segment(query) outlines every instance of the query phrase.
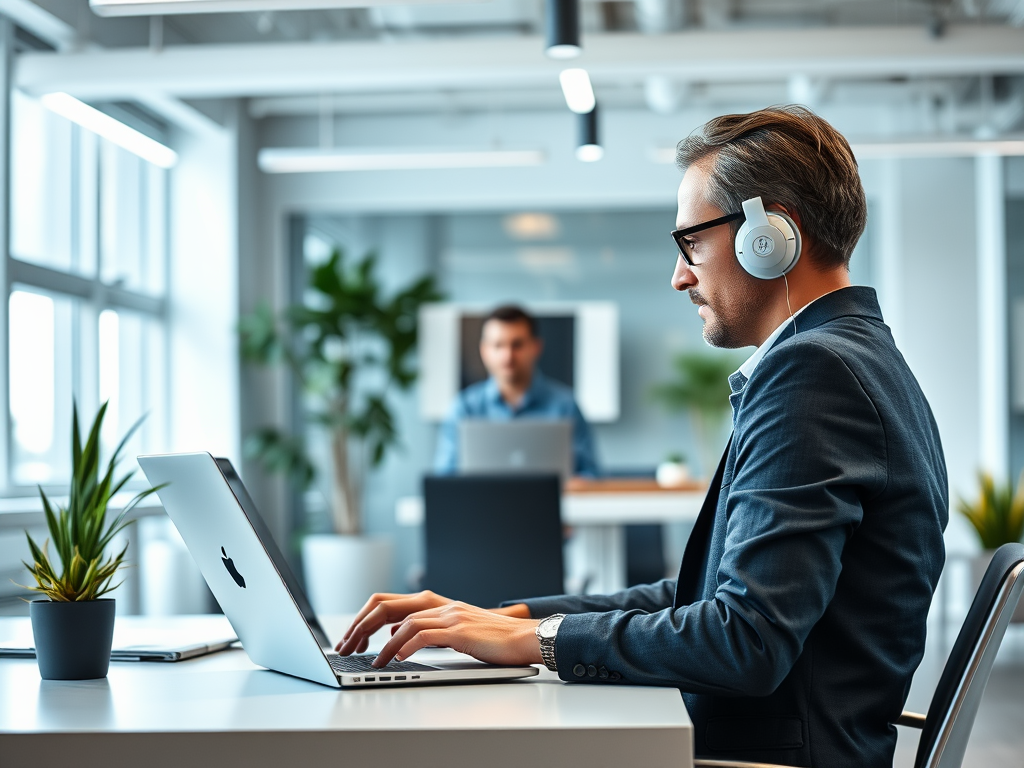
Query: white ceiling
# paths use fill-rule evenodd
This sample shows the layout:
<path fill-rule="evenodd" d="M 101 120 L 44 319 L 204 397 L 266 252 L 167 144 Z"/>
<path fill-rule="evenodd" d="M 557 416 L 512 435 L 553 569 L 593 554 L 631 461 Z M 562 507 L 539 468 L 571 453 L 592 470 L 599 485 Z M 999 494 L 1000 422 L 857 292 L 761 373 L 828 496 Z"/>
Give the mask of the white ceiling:
<path fill-rule="evenodd" d="M 60 49 L 60 53 L 26 53 L 19 57 L 15 82 L 30 92 L 67 91 L 88 100 L 137 100 L 179 125 L 201 117 L 188 100 L 245 97 L 252 116 L 431 113 L 556 110 L 565 108 L 556 79 L 561 64 L 543 57 L 543 0 L 483 0 L 444 5 L 401 5 L 288 12 L 178 15 L 161 18 L 98 18 L 83 0 L 0 0 L 0 13 L 20 9 L 31 30 Z M 1021 129 L 1024 100 L 1024 0 L 582 0 L 584 55 L 577 61 L 588 69 L 603 107 L 671 112 L 679 106 L 798 101 L 819 107 L 831 103 L 920 103 L 944 129 L 971 132 L 983 125 L 999 133 Z"/>

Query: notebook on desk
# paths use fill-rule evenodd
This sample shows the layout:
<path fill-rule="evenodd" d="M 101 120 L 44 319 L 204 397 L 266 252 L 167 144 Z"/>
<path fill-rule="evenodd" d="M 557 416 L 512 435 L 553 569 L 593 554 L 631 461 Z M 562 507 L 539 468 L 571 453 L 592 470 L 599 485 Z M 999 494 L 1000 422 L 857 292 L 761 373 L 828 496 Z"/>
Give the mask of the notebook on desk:
<path fill-rule="evenodd" d="M 150 617 L 124 616 L 116 618 L 111 659 L 115 661 L 147 661 L 176 662 L 205 655 L 227 649 L 237 642 L 237 638 L 227 619 L 221 615 Z M 5 622 L 0 629 L 0 658 L 34 658 L 35 654 L 31 624 L 28 617 L 20 620 Z"/>

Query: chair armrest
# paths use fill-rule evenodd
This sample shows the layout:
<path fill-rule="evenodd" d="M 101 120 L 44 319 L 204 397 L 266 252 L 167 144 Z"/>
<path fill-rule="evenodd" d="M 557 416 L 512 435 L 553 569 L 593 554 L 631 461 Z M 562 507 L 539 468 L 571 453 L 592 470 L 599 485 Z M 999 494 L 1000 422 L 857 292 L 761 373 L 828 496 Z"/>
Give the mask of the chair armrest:
<path fill-rule="evenodd" d="M 926 719 L 925 715 L 907 711 L 904 711 L 897 719 L 895 723 L 897 725 L 923 729 Z"/>
<path fill-rule="evenodd" d="M 793 768 L 790 766 L 775 764 L 728 760 L 700 759 L 695 759 L 693 763 L 695 768 Z"/>

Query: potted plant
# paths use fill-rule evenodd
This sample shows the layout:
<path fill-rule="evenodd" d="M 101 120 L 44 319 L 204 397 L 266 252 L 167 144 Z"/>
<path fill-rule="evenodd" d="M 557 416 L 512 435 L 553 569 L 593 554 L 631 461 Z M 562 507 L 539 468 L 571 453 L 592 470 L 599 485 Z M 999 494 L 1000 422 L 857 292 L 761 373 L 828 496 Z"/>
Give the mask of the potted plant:
<path fill-rule="evenodd" d="M 678 354 L 672 362 L 676 377 L 672 380 L 655 386 L 651 391 L 652 398 L 661 404 L 671 413 L 688 411 L 698 446 L 703 473 L 709 475 L 714 471 L 722 445 L 722 428 L 730 411 L 730 387 L 727 378 L 738 368 L 739 363 L 732 355 L 704 352 L 689 352 Z"/>
<path fill-rule="evenodd" d="M 666 488 L 676 488 L 686 485 L 691 479 L 685 455 L 678 452 L 667 454 L 665 459 L 656 469 L 656 481 L 659 486 Z"/>
<path fill-rule="evenodd" d="M 301 541 L 305 580 L 314 609 L 319 613 L 343 613 L 357 610 L 370 593 L 385 589 L 390 579 L 390 541 L 362 535 L 360 481 L 363 470 L 378 467 L 399 438 L 387 395 L 395 389 L 406 390 L 417 380 L 413 360 L 418 338 L 417 315 L 422 304 L 442 299 L 431 276 L 422 277 L 386 298 L 375 274 L 377 258 L 373 252 L 349 266 L 341 250 L 335 250 L 327 261 L 310 268 L 306 303 L 289 306 L 276 316 L 265 303 L 239 322 L 243 358 L 256 364 L 287 364 L 302 388 L 308 420 L 326 432 L 329 448 L 331 534 L 307 535 Z M 296 436 L 268 426 L 246 439 L 246 455 L 260 460 L 267 470 L 286 473 L 303 490 L 311 484 L 318 473 L 301 426 Z"/>
<path fill-rule="evenodd" d="M 976 501 L 969 502 L 960 497 L 957 505 L 958 511 L 966 517 L 978 534 L 982 552 L 971 561 L 972 589 L 976 592 L 994 553 L 1002 544 L 1019 542 L 1024 534 L 1024 488 L 1019 481 L 1015 491 L 1011 481 L 999 484 L 989 472 L 979 472 L 979 495 Z M 1012 621 L 1024 621 L 1024 604 L 1020 604 L 1014 614 Z"/>
<path fill-rule="evenodd" d="M 114 555 L 107 551 L 114 538 L 128 523 L 127 514 L 142 500 L 159 489 L 150 488 L 139 493 L 108 523 L 106 517 L 111 498 L 124 488 L 134 474 L 130 472 L 115 481 L 114 475 L 122 449 L 141 423 L 140 418 L 119 443 L 100 476 L 100 433 L 107 407 L 105 402 L 99 409 L 83 447 L 76 404 L 73 408 L 72 439 L 72 474 L 67 507 L 55 506 L 40 487 L 40 492 L 50 537 L 40 548 L 26 530 L 32 564 L 24 563 L 36 581 L 35 586 L 26 587 L 42 594 L 47 598 L 30 601 L 29 610 L 39 671 L 43 679 L 89 679 L 106 677 L 109 664 L 115 613 L 115 600 L 102 597 L 120 585 L 110 583 L 123 565 L 128 543 Z M 59 569 L 49 557 L 51 539 L 59 562 Z"/>

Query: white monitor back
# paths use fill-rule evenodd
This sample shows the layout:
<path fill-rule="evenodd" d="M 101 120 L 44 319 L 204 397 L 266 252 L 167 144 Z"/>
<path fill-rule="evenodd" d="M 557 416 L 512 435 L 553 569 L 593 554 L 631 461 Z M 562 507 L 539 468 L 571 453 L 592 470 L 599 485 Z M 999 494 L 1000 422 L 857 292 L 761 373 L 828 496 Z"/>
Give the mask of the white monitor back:
<path fill-rule="evenodd" d="M 574 318 L 573 353 L 573 387 L 575 399 L 585 418 L 591 422 L 614 422 L 620 414 L 618 306 L 613 302 L 550 302 L 524 305 L 525 309 L 538 318 L 570 315 Z M 492 309 L 491 305 L 460 303 L 439 303 L 422 306 L 419 316 L 419 342 L 421 415 L 427 420 L 440 421 L 446 416 L 461 387 L 461 331 L 463 316 L 486 314 Z"/>

